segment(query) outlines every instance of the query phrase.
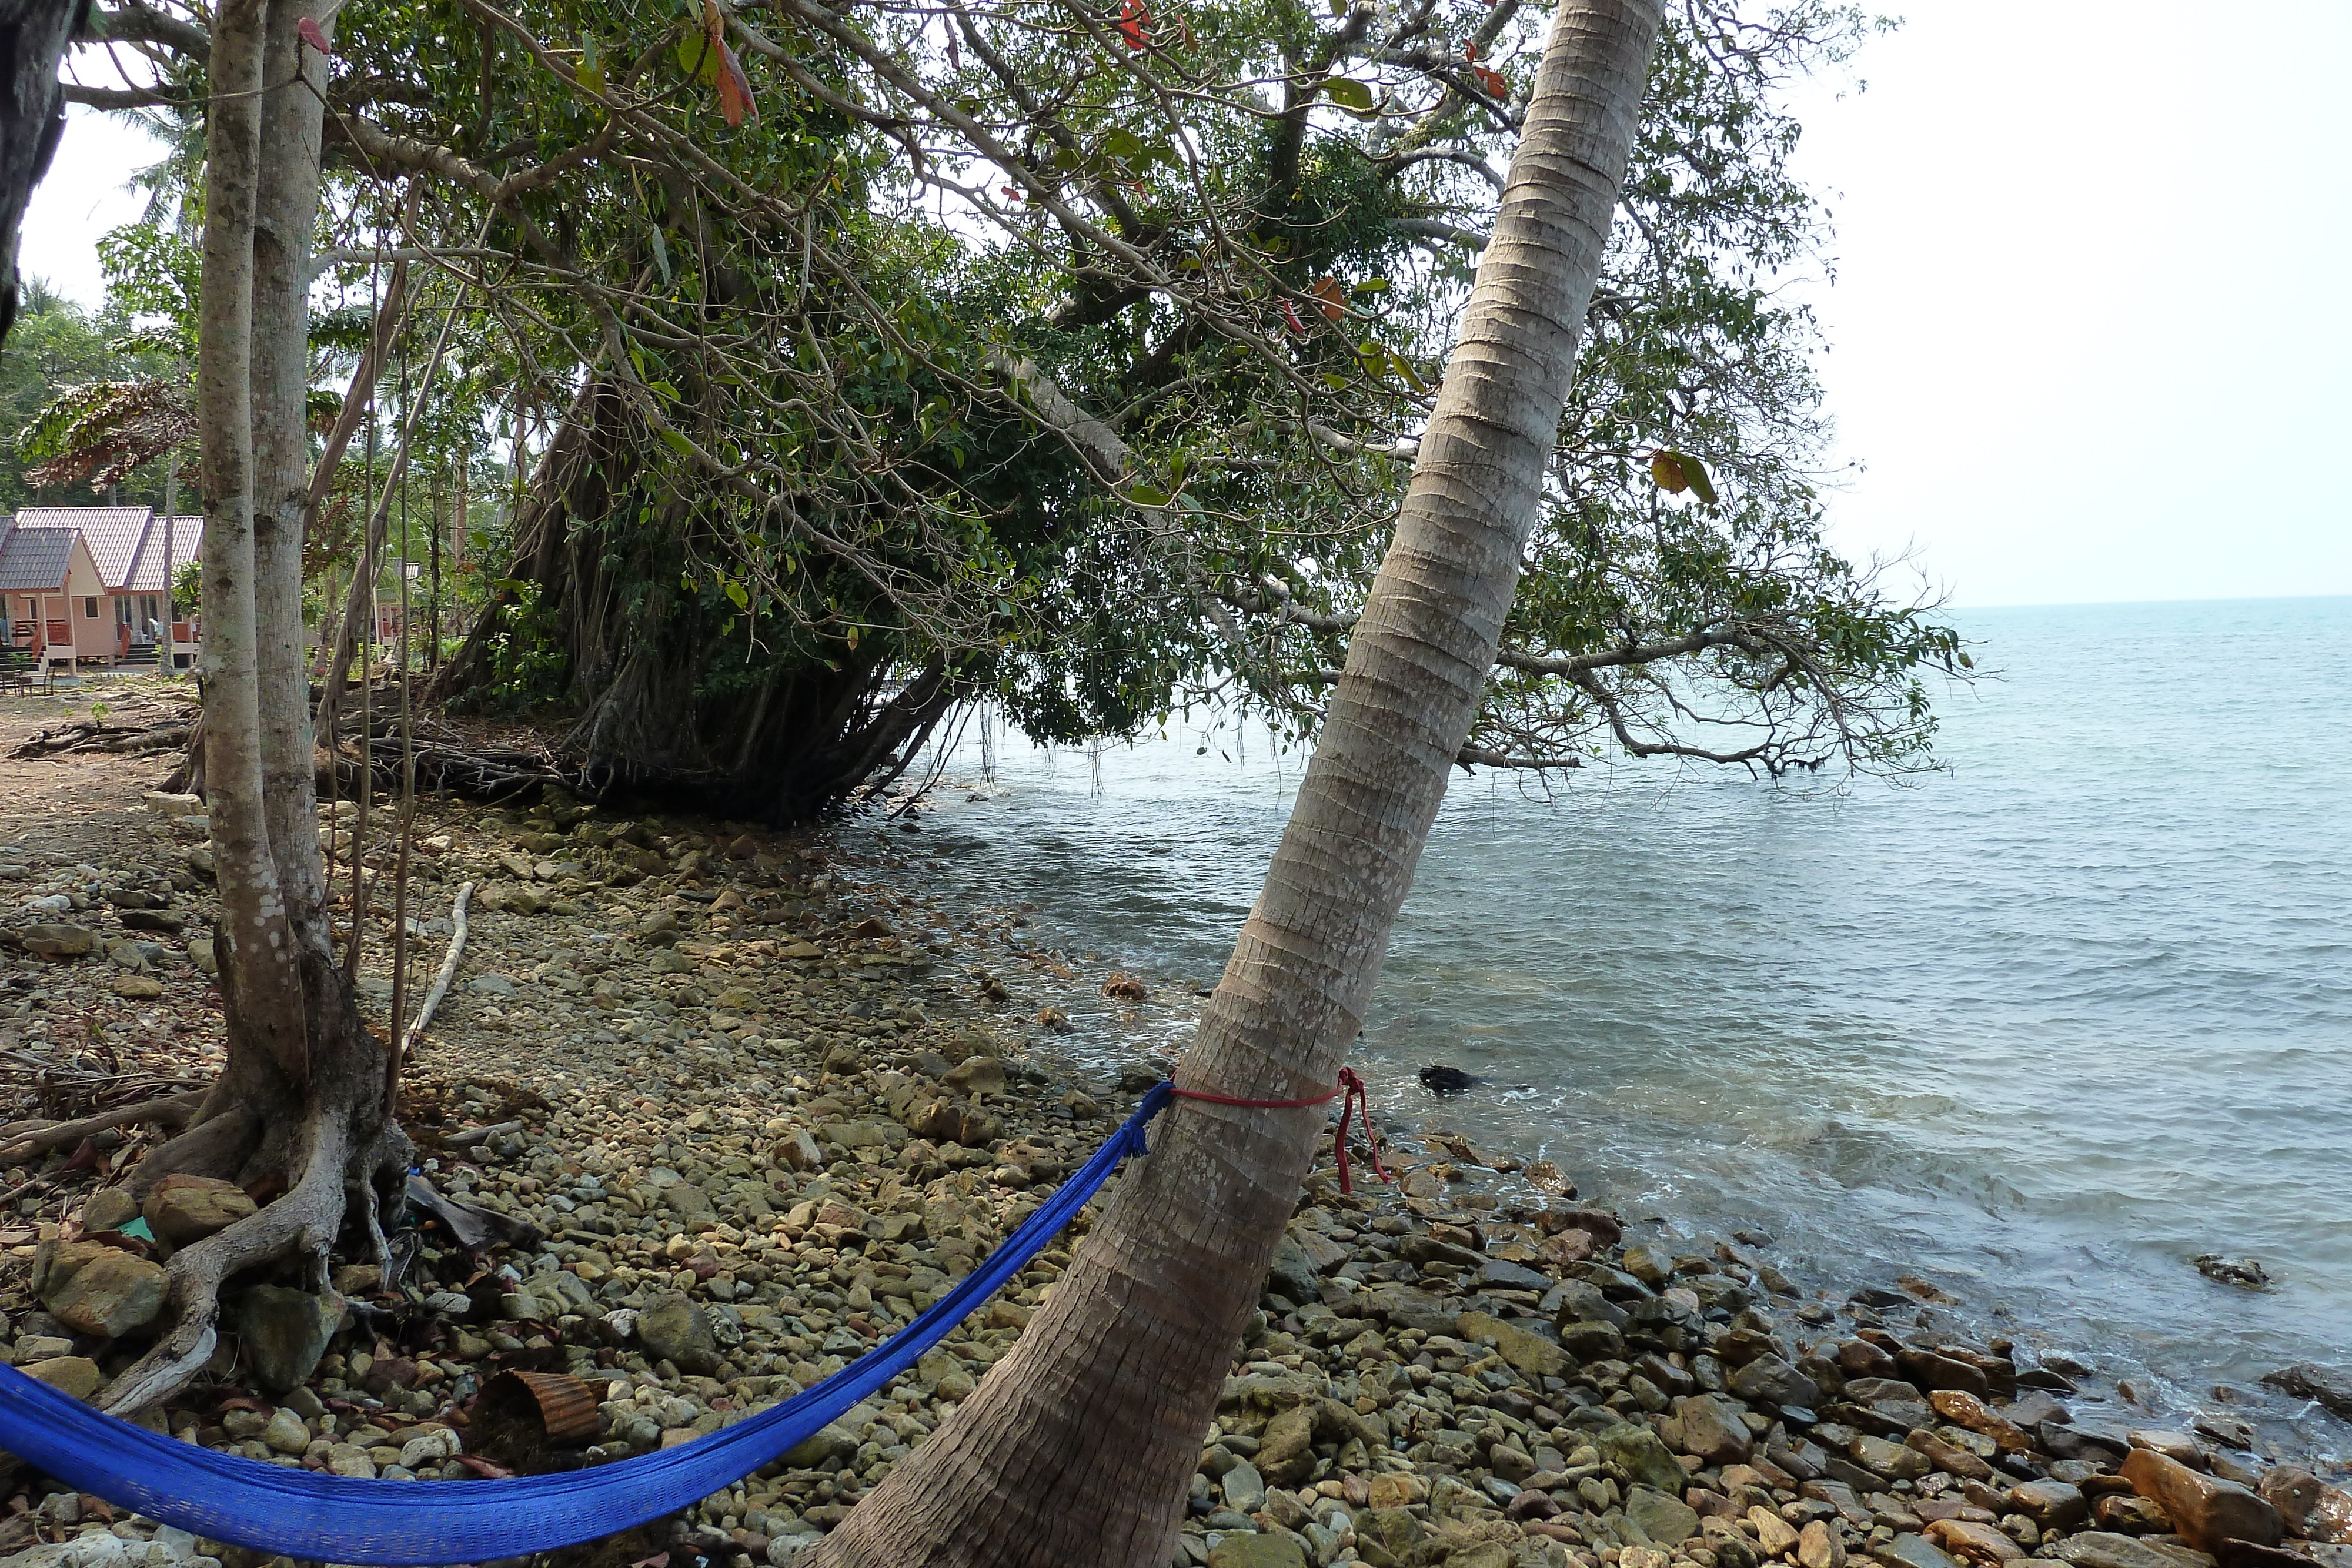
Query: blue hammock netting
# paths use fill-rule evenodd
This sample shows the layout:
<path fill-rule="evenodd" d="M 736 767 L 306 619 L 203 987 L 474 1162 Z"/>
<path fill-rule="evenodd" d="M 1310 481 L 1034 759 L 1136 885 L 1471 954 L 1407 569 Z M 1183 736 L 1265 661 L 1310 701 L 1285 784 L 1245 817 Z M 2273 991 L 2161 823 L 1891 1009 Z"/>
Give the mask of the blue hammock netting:
<path fill-rule="evenodd" d="M 1164 1082 L 1147 1094 L 1132 1116 L 979 1267 L 897 1334 L 824 1380 L 776 1406 L 679 1448 L 583 1470 L 546 1476 L 453 1482 L 363 1481 L 210 1451 L 116 1419 L 11 1368 L 0 1367 L 0 1448 L 70 1486 L 196 1535 L 300 1559 L 354 1564 L 432 1564 L 512 1558 L 610 1535 L 688 1507 L 779 1458 L 908 1369 L 965 1316 L 1007 1282 L 1062 1230 L 1129 1155 L 1146 1152 L 1146 1126 L 1172 1096 Z"/>

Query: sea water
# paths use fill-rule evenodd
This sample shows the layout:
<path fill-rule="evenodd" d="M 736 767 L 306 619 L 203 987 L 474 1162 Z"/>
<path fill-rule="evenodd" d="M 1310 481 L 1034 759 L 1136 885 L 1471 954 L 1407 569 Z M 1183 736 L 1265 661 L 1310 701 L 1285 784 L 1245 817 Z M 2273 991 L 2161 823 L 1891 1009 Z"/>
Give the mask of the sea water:
<path fill-rule="evenodd" d="M 2352 598 L 1972 611 L 1957 617 L 1990 678 L 1937 693 L 1943 773 L 1798 789 L 1718 768 L 1601 766 L 1546 786 L 1517 775 L 1456 776 L 1400 921 L 1358 1058 L 1391 1114 L 1559 1163 L 1588 1196 L 1684 1236 L 1760 1228 L 1794 1273 L 1843 1289 L 1924 1273 L 1991 1331 L 2074 1354 L 2161 1410 L 2212 1406 L 2288 1362 L 2352 1363 Z M 985 759 L 1003 791 L 981 804 L 942 789 L 923 882 L 977 901 L 1034 903 L 1040 943 L 1091 951 L 1158 981 L 1214 981 L 1282 827 L 1304 758 L 1276 751 L 1263 727 L 1200 720 L 1131 746 L 1048 752 L 999 735 Z M 2258 1259 L 2275 1284 L 2257 1293 L 2204 1279 L 2198 1255 Z M 1437 1102 L 1412 1077 L 1440 1061 L 1489 1081 L 1462 1099 Z M 984 760 L 968 724 L 949 770 L 974 777 Z M 2304 1410 L 2305 1434 L 2342 1447 L 2347 1432 Z M 1111 1036 L 1108 1017 L 1080 1018 L 1075 1048 Z"/>

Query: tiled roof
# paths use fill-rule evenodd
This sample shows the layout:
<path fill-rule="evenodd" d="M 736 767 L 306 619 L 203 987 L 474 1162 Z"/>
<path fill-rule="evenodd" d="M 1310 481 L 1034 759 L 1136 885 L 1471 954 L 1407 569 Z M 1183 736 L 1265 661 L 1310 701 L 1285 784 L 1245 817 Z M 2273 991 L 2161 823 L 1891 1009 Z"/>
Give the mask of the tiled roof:
<path fill-rule="evenodd" d="M 78 507 L 74 508 L 30 508 L 19 514 L 19 528 L 64 528 L 79 531 L 86 540 L 102 583 L 111 591 L 121 591 L 152 516 L 150 507 Z"/>
<path fill-rule="evenodd" d="M 56 591 L 64 587 L 77 532 L 69 528 L 26 526 L 21 519 L 0 544 L 0 591 Z M 29 512 L 20 515 L 20 518 L 40 515 Z"/>
<path fill-rule="evenodd" d="M 163 517 L 158 515 L 150 522 L 125 591 L 139 593 L 162 593 L 165 589 L 162 563 L 166 529 Z M 194 559 L 199 547 L 205 520 L 201 515 L 182 515 L 172 518 L 171 541 L 174 570 Z"/>

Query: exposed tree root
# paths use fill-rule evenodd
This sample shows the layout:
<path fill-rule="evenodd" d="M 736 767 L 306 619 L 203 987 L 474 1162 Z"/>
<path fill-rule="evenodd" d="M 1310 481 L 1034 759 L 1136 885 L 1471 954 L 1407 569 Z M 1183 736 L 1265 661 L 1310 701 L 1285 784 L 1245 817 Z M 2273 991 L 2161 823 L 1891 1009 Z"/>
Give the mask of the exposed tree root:
<path fill-rule="evenodd" d="M 36 759 L 82 751 L 140 753 L 180 747 L 188 742 L 192 726 L 185 716 L 140 727 L 108 727 L 92 721 L 80 722 L 54 730 L 38 731 L 10 752 L 13 759 Z"/>
<path fill-rule="evenodd" d="M 72 1121 L 26 1125 L 20 1124 L 0 1131 L 9 1141 L 0 1145 L 0 1165 L 15 1165 L 104 1131 L 138 1124 L 184 1128 L 204 1103 L 210 1090 L 197 1090 L 149 1101 Z"/>
<path fill-rule="evenodd" d="M 184 1132 L 142 1157 L 133 1169 L 128 1187 L 134 1199 L 143 1202 L 146 1196 L 164 1176 L 178 1173 L 227 1177 L 240 1169 L 256 1141 L 257 1118 L 250 1109 L 233 1105 L 208 1118 L 201 1118 Z"/>
<path fill-rule="evenodd" d="M 352 1163 L 349 1113 L 321 1111 L 307 1119 L 302 1129 L 310 1143 L 299 1176 L 291 1189 L 251 1216 L 175 1253 L 167 1265 L 173 1327 L 102 1391 L 96 1404 L 108 1413 L 128 1418 L 155 1405 L 184 1387 L 207 1364 L 216 1347 L 220 1287 L 236 1272 L 292 1254 L 302 1255 L 312 1274 L 323 1282 L 326 1255 L 342 1219 L 346 1202 L 345 1175 Z M 375 1161 L 370 1158 L 364 1166 L 372 1176 Z"/>

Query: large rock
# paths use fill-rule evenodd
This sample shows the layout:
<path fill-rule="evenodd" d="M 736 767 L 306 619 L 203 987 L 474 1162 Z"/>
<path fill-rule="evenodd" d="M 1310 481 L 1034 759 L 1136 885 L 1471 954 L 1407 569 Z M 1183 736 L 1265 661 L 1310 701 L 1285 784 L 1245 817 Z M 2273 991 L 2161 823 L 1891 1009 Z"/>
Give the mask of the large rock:
<path fill-rule="evenodd" d="M 79 1267 L 43 1297 L 45 1306 L 62 1322 L 80 1333 L 113 1338 L 144 1328 L 161 1313 L 168 1290 L 168 1275 L 161 1266 L 128 1252 L 109 1248 Z"/>
<path fill-rule="evenodd" d="M 2296 1397 L 2315 1400 L 2338 1416 L 2352 1421 L 2352 1373 L 2309 1364 L 2298 1364 L 2263 1375 L 2262 1382 Z"/>
<path fill-rule="evenodd" d="M 1992 1525 L 1957 1519 L 1931 1521 L 1926 1533 L 1935 1543 L 1964 1562 L 1978 1564 L 1981 1568 L 1995 1568 L 2021 1558 L 2026 1555 L 2014 1539 Z"/>
<path fill-rule="evenodd" d="M 1294 1237 L 1286 1233 L 1277 1243 L 1269 1269 L 1265 1288 L 1283 1296 L 1294 1303 L 1310 1302 L 1319 1299 L 1319 1274 L 1311 1257 Z"/>
<path fill-rule="evenodd" d="M 1681 1492 L 1688 1481 L 1686 1472 L 1654 1431 L 1644 1426 L 1622 1421 L 1598 1433 L 1593 1441 L 1602 1459 L 1622 1470 L 1630 1483 L 1643 1485 L 1670 1495 Z"/>
<path fill-rule="evenodd" d="M 100 939 L 95 931 L 76 925 L 43 923 L 23 927 L 17 933 L 18 940 L 26 951 L 41 956 L 59 959 L 85 956 L 100 950 Z"/>
<path fill-rule="evenodd" d="M 1462 1312 L 1455 1321 L 1455 1332 L 1463 1340 L 1494 1348 L 1505 1362 L 1527 1377 L 1561 1376 L 1572 1363 L 1559 1344 L 1526 1330 L 1517 1328 L 1484 1312 Z"/>
<path fill-rule="evenodd" d="M 720 1369 L 721 1359 L 709 1320 L 702 1308 L 680 1291 L 667 1291 L 651 1298 L 637 1317 L 637 1334 L 650 1356 L 669 1361 L 686 1374 L 712 1376 Z"/>
<path fill-rule="evenodd" d="M 29 1363 L 18 1368 L 25 1374 L 76 1398 L 86 1400 L 91 1397 L 102 1385 L 103 1377 L 95 1361 L 82 1356 L 58 1356 Z"/>
<path fill-rule="evenodd" d="M 262 1284 L 247 1291 L 237 1303 L 232 1324 L 240 1339 L 244 1359 L 257 1382 L 271 1392 L 285 1393 L 303 1385 L 311 1375 L 343 1318 L 346 1303 L 331 1291 L 320 1296 L 287 1287 Z"/>
<path fill-rule="evenodd" d="M 1308 1478 L 1318 1458 L 1314 1451 L 1314 1413 L 1308 1406 L 1299 1406 L 1276 1413 L 1265 1428 L 1254 1461 L 1265 1478 L 1285 1486 L 1295 1486 Z"/>
<path fill-rule="evenodd" d="M 1627 1521 L 1640 1529 L 1652 1543 L 1664 1548 L 1679 1545 L 1699 1531 L 1699 1515 L 1677 1498 L 1648 1487 L 1635 1486 L 1629 1490 L 1622 1508 Z"/>
<path fill-rule="evenodd" d="M 80 1218 L 86 1230 L 91 1232 L 113 1231 L 139 1218 L 139 1207 L 127 1191 L 120 1187 L 106 1187 L 96 1191 L 85 1201 Z"/>
<path fill-rule="evenodd" d="M 1921 1535 L 1914 1533 L 1901 1533 L 1891 1541 L 1872 1549 L 1872 1556 L 1887 1568 L 1961 1568 L 1955 1559 Z"/>
<path fill-rule="evenodd" d="M 2223 1542 L 2241 1539 L 2261 1546 L 2275 1546 L 2283 1537 L 2283 1522 L 2277 1509 L 2246 1487 L 2193 1469 L 2150 1448 L 2134 1448 L 2124 1459 L 2121 1473 L 2139 1495 L 2161 1508 L 2178 1533 L 2200 1550 L 2218 1555 Z"/>
<path fill-rule="evenodd" d="M 2074 1485 L 2055 1480 L 2041 1480 L 2019 1484 L 2010 1490 L 2008 1500 L 2012 1510 L 2032 1521 L 2042 1531 L 2076 1529 L 2088 1516 L 2088 1503 L 2083 1492 Z"/>
<path fill-rule="evenodd" d="M 2264 1473 L 2258 1490 L 2261 1496 L 2279 1511 L 2288 1534 L 2324 1542 L 2352 1543 L 2352 1492 L 2327 1484 L 2308 1469 L 2292 1466 L 2278 1466 Z"/>
<path fill-rule="evenodd" d="M 1297 1542 L 1287 1535 L 1235 1531 L 1224 1532 L 1218 1544 L 1208 1552 L 1207 1568 L 1307 1568 L 1307 1558 Z"/>
<path fill-rule="evenodd" d="M 1736 1412 L 1712 1395 L 1702 1394 L 1683 1400 L 1679 1410 L 1683 1452 L 1697 1456 L 1711 1466 L 1747 1462 L 1752 1456 L 1754 1442 L 1752 1435 Z"/>
<path fill-rule="evenodd" d="M 1927 1457 L 1906 1445 L 1864 1434 L 1857 1436 L 1849 1446 L 1849 1454 L 1853 1460 L 1874 1474 L 1893 1479 L 1916 1481 L 1925 1477 L 1933 1467 Z"/>
<path fill-rule="evenodd" d="M 1810 1409 L 1819 1403 L 1820 1392 L 1811 1379 L 1780 1356 L 1764 1355 L 1740 1367 L 1727 1381 L 1731 1393 L 1745 1401 Z"/>
<path fill-rule="evenodd" d="M 1585 1363 L 1624 1359 L 1627 1353 L 1624 1338 L 1615 1326 L 1606 1322 L 1564 1321 L 1558 1326 L 1561 1348 L 1577 1360 Z"/>
<path fill-rule="evenodd" d="M 2094 1531 L 2073 1534 L 2049 1543 L 2045 1550 L 2047 1556 L 2077 1568 L 2202 1568 L 2205 1560 L 2181 1549 L 2168 1547 L 2119 1533 Z"/>
<path fill-rule="evenodd" d="M 814 1469 L 835 1458 L 849 1458 L 859 1446 L 859 1439 L 838 1423 L 826 1426 L 782 1456 L 782 1463 L 789 1469 Z"/>
<path fill-rule="evenodd" d="M 144 1218 L 159 1239 L 177 1248 L 213 1234 L 257 1212 L 256 1202 L 233 1182 L 220 1179 L 176 1173 L 163 1177 L 147 1196 L 143 1207 Z"/>

